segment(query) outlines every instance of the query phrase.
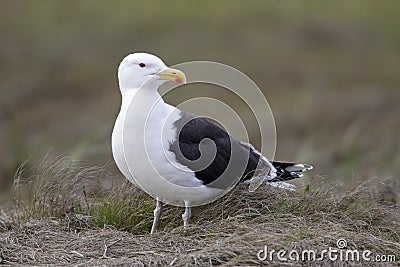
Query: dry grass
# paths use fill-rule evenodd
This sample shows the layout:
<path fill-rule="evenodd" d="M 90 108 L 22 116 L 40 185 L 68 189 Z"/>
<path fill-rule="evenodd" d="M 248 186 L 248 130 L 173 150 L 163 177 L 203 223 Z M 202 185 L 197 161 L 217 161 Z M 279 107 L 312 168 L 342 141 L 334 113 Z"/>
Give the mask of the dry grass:
<path fill-rule="evenodd" d="M 64 265 L 68 264 L 96 266 L 100 265 L 137 266 L 149 265 L 200 266 L 220 265 L 229 266 L 266 264 L 257 258 L 257 252 L 266 245 L 271 249 L 280 250 L 325 249 L 336 246 L 336 239 L 341 238 L 347 239 L 349 248 L 363 250 L 368 249 L 377 254 L 395 255 L 399 261 L 400 241 L 399 209 L 396 197 L 388 187 L 372 181 L 346 191 L 338 184 L 329 183 L 327 179 L 319 177 L 295 192 L 288 192 L 264 186 L 251 194 L 246 186 L 239 186 L 221 199 L 211 204 L 193 209 L 193 224 L 188 230 L 183 229 L 181 219 L 182 209 L 168 206 L 162 217 L 161 231 L 152 237 L 148 233 L 151 225 L 154 200 L 127 184 L 113 190 L 100 190 L 99 179 L 106 174 L 105 168 L 85 167 L 64 159 L 46 160 L 34 172 L 36 177 L 24 186 L 22 172 L 18 173 L 16 181 L 16 205 L 13 210 L 0 213 L 0 257 L 3 263 L 30 265 L 45 264 Z M 326 259 L 320 265 L 347 265 L 343 262 L 332 262 Z M 292 262 L 296 264 L 310 264 L 313 262 Z"/>

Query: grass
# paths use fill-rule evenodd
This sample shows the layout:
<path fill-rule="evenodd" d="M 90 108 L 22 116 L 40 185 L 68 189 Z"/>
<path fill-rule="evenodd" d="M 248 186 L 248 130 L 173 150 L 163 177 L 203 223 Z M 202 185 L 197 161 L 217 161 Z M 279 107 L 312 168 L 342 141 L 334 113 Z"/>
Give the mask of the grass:
<path fill-rule="evenodd" d="M 11 264 L 48 264 L 63 265 L 67 264 L 102 265 L 156 265 L 197 266 L 221 265 L 228 266 L 266 264 L 257 258 L 257 252 L 267 246 L 276 250 L 325 249 L 336 246 L 336 239 L 345 238 L 350 249 L 369 250 L 376 254 L 395 255 L 399 261 L 400 243 L 400 231 L 398 197 L 390 191 L 390 181 L 383 185 L 371 180 L 346 191 L 339 183 L 332 183 L 326 178 L 316 177 L 293 193 L 264 186 L 251 193 L 246 186 L 239 186 L 218 201 L 205 206 L 193 208 L 193 224 L 186 230 L 182 228 L 181 208 L 167 206 L 162 216 L 160 232 L 153 236 L 149 235 L 155 201 L 140 190 L 126 183 L 113 189 L 104 189 L 101 185 L 101 179 L 108 175 L 107 167 L 92 167 L 60 157 L 45 160 L 33 171 L 34 175 L 28 183 L 21 170 L 17 173 L 15 181 L 15 207 L 0 214 L 0 257 L 3 262 Z M 341 267 L 346 262 L 332 262 L 326 259 L 319 264 L 326 266 L 333 264 Z M 309 262 L 291 262 L 295 265 L 313 263 Z M 273 264 L 279 264 L 276 258 Z"/>

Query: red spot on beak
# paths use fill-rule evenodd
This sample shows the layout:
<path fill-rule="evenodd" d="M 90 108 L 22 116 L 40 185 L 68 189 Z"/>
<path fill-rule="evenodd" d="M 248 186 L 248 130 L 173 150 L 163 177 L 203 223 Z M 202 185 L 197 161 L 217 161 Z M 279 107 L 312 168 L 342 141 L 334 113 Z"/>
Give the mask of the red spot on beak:
<path fill-rule="evenodd" d="M 183 82 L 182 78 L 178 77 L 175 79 L 175 82 L 179 83 L 183 83 Z"/>

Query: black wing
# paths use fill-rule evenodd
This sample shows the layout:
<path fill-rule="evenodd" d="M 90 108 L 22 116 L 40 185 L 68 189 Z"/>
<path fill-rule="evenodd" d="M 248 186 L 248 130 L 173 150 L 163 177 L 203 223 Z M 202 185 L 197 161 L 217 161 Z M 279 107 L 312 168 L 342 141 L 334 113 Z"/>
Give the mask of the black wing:
<path fill-rule="evenodd" d="M 260 157 L 252 148 L 245 146 L 240 142 L 231 137 L 227 132 L 207 119 L 183 112 L 180 120 L 176 121 L 174 125 L 179 132 L 176 141 L 171 144 L 170 151 L 174 152 L 178 161 L 179 162 L 195 172 L 196 178 L 202 181 L 204 185 L 225 189 L 228 187 L 233 186 L 239 181 L 250 179 L 253 175 L 259 163 Z"/>

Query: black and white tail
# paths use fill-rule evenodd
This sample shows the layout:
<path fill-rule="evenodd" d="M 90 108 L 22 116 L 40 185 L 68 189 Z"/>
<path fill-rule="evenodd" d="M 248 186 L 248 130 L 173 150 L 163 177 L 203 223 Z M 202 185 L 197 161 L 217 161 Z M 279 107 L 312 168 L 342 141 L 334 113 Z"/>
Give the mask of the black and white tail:
<path fill-rule="evenodd" d="M 276 170 L 276 177 L 270 180 L 267 181 L 270 182 L 275 182 L 286 181 L 298 178 L 300 178 L 303 176 L 302 172 L 314 169 L 311 165 L 289 162 L 272 161 L 272 165 Z"/>

